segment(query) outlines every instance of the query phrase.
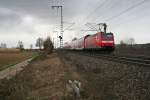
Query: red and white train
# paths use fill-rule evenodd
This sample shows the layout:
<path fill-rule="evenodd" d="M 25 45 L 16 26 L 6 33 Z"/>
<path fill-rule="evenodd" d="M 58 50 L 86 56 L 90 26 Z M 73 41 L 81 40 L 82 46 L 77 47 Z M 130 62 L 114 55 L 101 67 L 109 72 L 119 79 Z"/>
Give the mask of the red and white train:
<path fill-rule="evenodd" d="M 65 49 L 81 50 L 108 50 L 113 51 L 115 48 L 114 37 L 113 33 L 109 32 L 110 33 L 106 33 L 106 28 L 107 26 L 104 27 L 104 32 L 98 32 L 95 34 L 91 35 L 87 35 L 81 38 L 77 39 L 75 39 L 69 43 L 65 43 L 64 46 Z"/>

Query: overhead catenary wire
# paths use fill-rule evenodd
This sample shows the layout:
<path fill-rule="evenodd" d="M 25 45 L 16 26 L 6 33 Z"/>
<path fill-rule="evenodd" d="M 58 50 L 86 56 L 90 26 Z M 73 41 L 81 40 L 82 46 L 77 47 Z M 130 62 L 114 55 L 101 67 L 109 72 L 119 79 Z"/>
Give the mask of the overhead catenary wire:
<path fill-rule="evenodd" d="M 129 7 L 118 14 L 106 19 L 107 20 L 103 20 L 106 22 L 110 21 L 122 15 L 135 8 L 141 5 L 147 1 L 149 0 L 142 0 L 142 1 L 135 4 Z M 95 21 L 94 19 L 93 21 Z"/>
<path fill-rule="evenodd" d="M 88 19 L 92 16 L 94 16 L 91 14 L 94 14 L 97 10 L 98 9 L 99 9 L 104 6 L 104 4 L 108 1 L 110 0 L 104 0 L 101 4 L 100 1 L 101 3 L 101 0 L 97 3 L 100 3 L 97 7 L 92 11 L 85 17 L 84 21 Z"/>
<path fill-rule="evenodd" d="M 84 20 L 79 23 L 84 23 L 80 26 L 83 27 L 85 25 L 85 21 L 86 21 L 91 17 L 93 16 L 97 9 L 99 9 L 105 6 L 105 4 L 110 0 L 105 0 L 101 3 L 101 0 L 99 0 L 99 2 L 95 3 L 100 5 L 97 6 L 97 7 L 89 13 L 88 14 L 84 19 Z M 100 4 L 99 4 L 99 3 L 100 3 Z"/>
<path fill-rule="evenodd" d="M 68 23 L 71 24 L 62 31 L 70 30 L 71 27 L 74 27 L 72 26 L 76 24 L 74 23 Z"/>
<path fill-rule="evenodd" d="M 115 5 L 116 3 L 116 1 L 119 2 L 121 0 L 116 0 L 115 2 L 115 0 L 112 2 L 111 0 L 110 3 L 114 5 L 107 6 L 109 5 L 106 6 L 108 7 L 104 7 L 103 5 L 103 10 L 97 9 L 96 11 L 95 9 L 95 13 L 97 14 L 99 12 L 96 12 L 97 11 L 101 11 L 101 13 L 99 13 L 101 15 L 97 16 L 95 17 L 97 18 L 93 18 L 89 21 L 93 22 L 99 17 L 103 18 L 103 14 L 104 15 L 108 13 L 110 12 L 108 10 L 107 12 L 104 10 L 109 9 L 111 9 L 117 6 Z M 109 0 L 107 0 L 106 4 L 108 2 L 109 2 Z M 106 16 L 105 17 L 106 19 Z M 109 3 L 108 3 L 108 4 L 109 4 Z"/>
<path fill-rule="evenodd" d="M 116 18 L 117 17 L 118 17 L 127 12 L 137 7 L 138 6 L 139 6 L 149 0 L 144 0 L 140 2 L 135 4 L 121 12 L 120 13 L 109 18 L 106 18 L 106 20 L 103 20 L 107 22 L 112 20 Z M 92 22 L 94 22 L 96 19 L 93 18 Z M 96 14 L 96 9 L 95 12 Z M 98 7 L 97 6 L 97 8 L 98 8 Z M 94 11 L 93 12 L 94 14 Z M 89 18 L 89 17 L 88 16 L 88 18 Z M 86 18 L 86 20 L 87 20 L 87 19 Z"/>
<path fill-rule="evenodd" d="M 148 8 L 149 4 L 150 3 L 145 3 L 141 6 L 140 7 L 144 6 L 143 7 L 145 8 L 141 9 L 140 10 L 139 13 L 138 11 L 138 16 L 136 11 L 133 11 L 135 12 L 131 14 L 135 16 L 131 17 L 127 17 L 127 19 L 125 20 L 120 20 L 118 24 L 118 21 L 116 22 L 114 26 L 117 26 L 118 29 L 121 25 L 130 24 L 131 22 L 131 24 L 137 21 L 138 19 L 138 21 L 145 18 L 146 16 L 147 18 L 150 14 L 150 11 L 147 9 L 145 9 L 146 4 Z M 140 11 L 141 11 L 143 12 L 141 13 Z M 138 10 L 140 9 L 138 9 L 136 9 Z M 136 19 L 136 20 L 135 21 L 135 19 Z M 124 24 L 124 22 L 125 22 L 125 23 Z"/>
<path fill-rule="evenodd" d="M 116 4 L 116 2 L 120 2 L 117 0 L 115 2 L 113 1 L 114 4 L 110 6 L 107 5 L 107 7 L 106 7 L 106 4 L 111 4 L 109 3 L 109 0 L 106 0 L 102 2 L 101 4 L 96 7 L 93 11 L 89 13 L 89 15 L 86 17 L 86 19 L 83 20 L 86 21 L 95 14 L 94 13 L 97 13 L 97 11 L 102 11 L 102 9 L 107 9 L 108 8 L 108 9 L 112 9 L 112 7 L 115 7 L 116 6 L 115 4 Z M 92 22 L 94 22 L 94 21 L 96 18 L 92 18 Z M 102 15 L 109 12 L 106 12 L 102 14 L 102 13 L 100 13 L 102 17 Z M 97 23 L 96 25 L 101 22 L 102 22 L 102 20 L 98 22 Z M 92 24 L 90 25 L 95 28 L 95 25 L 93 26 Z M 87 31 L 86 30 L 84 32 L 86 32 L 89 31 L 89 29 Z M 83 24 L 87 26 L 86 24 L 88 23 L 85 24 Z M 82 22 L 82 23 L 85 23 L 85 22 Z M 81 25 L 81 28 L 83 25 Z M 98 30 L 97 28 L 96 30 Z M 92 31 L 93 31 L 93 28 Z M 101 8 L 103 8 L 101 9 Z M 111 2 L 112 3 L 112 2 Z M 106 18 L 106 17 L 105 18 Z M 105 22 L 105 21 L 104 21 Z M 95 23 L 94 23 L 95 24 Z M 89 26 L 88 26 L 89 27 Z M 82 29 L 83 30 L 83 29 Z M 90 30 L 91 30 L 91 29 Z"/>
<path fill-rule="evenodd" d="M 106 21 L 110 21 L 122 15 L 135 8 L 139 6 L 149 0 L 144 0 L 142 1 L 137 3 L 126 9 L 118 14 L 111 17 L 105 20 Z"/>

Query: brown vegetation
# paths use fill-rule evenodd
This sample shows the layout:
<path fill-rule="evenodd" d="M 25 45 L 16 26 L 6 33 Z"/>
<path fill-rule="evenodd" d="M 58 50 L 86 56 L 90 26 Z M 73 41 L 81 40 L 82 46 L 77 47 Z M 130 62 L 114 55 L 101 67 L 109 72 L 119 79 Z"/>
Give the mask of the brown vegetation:
<path fill-rule="evenodd" d="M 41 55 L 40 60 L 36 59 L 19 74 L 15 77 L 10 80 L 6 80 L 0 81 L 0 97 L 4 100 L 61 100 L 150 100 L 150 87 L 149 85 L 150 81 L 149 76 L 150 78 L 150 68 L 141 66 L 131 65 L 124 64 L 100 59 L 93 58 L 85 56 L 67 52 L 63 52 L 61 51 L 58 56 L 56 52 L 46 57 Z M 68 92 L 66 88 L 67 86 L 68 80 L 78 80 L 81 84 L 81 89 L 80 93 L 81 95 L 80 99 L 75 99 L 75 96 Z"/>
<path fill-rule="evenodd" d="M 4 48 L 0 48 L 0 53 L 17 53 L 21 51 L 19 49 L 11 48 L 12 49 Z"/>
<path fill-rule="evenodd" d="M 26 67 L 24 71 L 14 78 L 8 81 L 0 81 L 1 82 L 0 87 L 1 88 L 0 93 L 0 98 L 4 100 L 60 100 L 59 98 L 63 96 L 64 94 L 64 77 L 65 73 L 64 72 L 65 68 L 62 64 L 60 60 L 56 55 L 57 54 L 52 54 L 46 59 L 45 60 L 45 55 L 41 56 L 30 64 L 30 65 Z"/>
<path fill-rule="evenodd" d="M 54 47 L 52 42 L 50 38 L 51 37 L 47 37 L 47 39 L 45 40 L 43 44 L 45 53 L 49 54 L 52 53 Z"/>
<path fill-rule="evenodd" d="M 0 49 L 0 70 L 1 70 L 9 66 L 10 65 L 12 65 L 18 63 L 27 59 L 33 56 L 33 53 L 29 52 L 21 52 L 17 49 L 7 49 L 3 50 L 5 49 Z"/>

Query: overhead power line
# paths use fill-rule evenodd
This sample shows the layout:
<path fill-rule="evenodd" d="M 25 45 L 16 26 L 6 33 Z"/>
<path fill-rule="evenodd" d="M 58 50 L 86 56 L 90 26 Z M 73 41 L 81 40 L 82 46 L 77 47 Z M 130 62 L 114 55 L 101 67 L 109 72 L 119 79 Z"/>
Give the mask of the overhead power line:
<path fill-rule="evenodd" d="M 62 31 L 71 30 L 70 28 L 74 26 L 72 25 L 75 25 L 75 23 L 69 23 L 70 25 Z"/>
<path fill-rule="evenodd" d="M 86 16 L 84 21 L 88 19 L 90 19 L 88 18 L 92 16 L 92 14 L 94 14 L 97 10 L 98 9 L 99 9 L 104 6 L 104 4 L 109 0 L 105 0 L 101 3 L 100 4 L 101 0 L 97 3 L 100 3 L 95 9 Z"/>
<path fill-rule="evenodd" d="M 105 20 L 105 21 L 109 21 L 114 19 L 118 17 L 131 10 L 139 6 L 149 0 L 144 0 L 140 2 L 136 4 L 135 4 L 132 6 L 126 9 L 118 14 L 111 17 Z"/>
<path fill-rule="evenodd" d="M 81 25 L 81 27 L 85 25 L 85 23 L 83 23 L 89 19 L 89 18 L 93 16 L 96 11 L 105 5 L 105 3 L 108 3 L 106 2 L 110 0 L 104 0 L 102 3 L 101 0 L 98 2 L 96 3 L 99 4 L 96 8 L 89 13 L 88 14 L 84 19 L 84 20 L 80 22 L 84 24 Z"/>
<path fill-rule="evenodd" d="M 97 30 L 98 32 L 97 28 L 92 25 L 92 23 L 86 23 L 85 25 L 92 30 Z"/>
<path fill-rule="evenodd" d="M 116 3 L 117 3 L 121 0 L 114 0 L 113 2 L 110 0 L 111 1 L 107 0 L 105 1 L 107 1 L 109 5 L 108 5 L 102 8 L 104 9 L 100 11 L 103 11 L 100 13 L 96 12 L 96 9 L 95 12 L 96 13 L 101 15 L 96 16 L 96 17 L 91 19 L 90 21 L 93 22 L 95 22 L 96 19 L 100 17 L 103 18 L 104 16 L 102 16 L 106 14 L 110 12 L 108 11 L 104 11 L 108 9 L 113 9 L 113 7 L 116 7 Z M 97 11 L 99 11 L 98 9 Z M 110 2 L 110 3 L 109 4 L 109 2 Z M 112 4 L 113 4 L 113 5 L 112 6 Z M 105 17 L 105 18 L 106 18 L 107 17 Z"/>
<path fill-rule="evenodd" d="M 137 16 L 131 19 L 127 20 L 128 22 L 129 23 L 133 21 L 133 22 L 137 20 L 135 20 L 133 19 L 138 19 L 138 20 L 143 19 L 146 17 L 150 16 L 150 13 L 148 13 L 144 14 L 145 15 L 138 17 L 140 16 Z M 120 24 L 121 24 L 121 23 L 120 22 Z"/>

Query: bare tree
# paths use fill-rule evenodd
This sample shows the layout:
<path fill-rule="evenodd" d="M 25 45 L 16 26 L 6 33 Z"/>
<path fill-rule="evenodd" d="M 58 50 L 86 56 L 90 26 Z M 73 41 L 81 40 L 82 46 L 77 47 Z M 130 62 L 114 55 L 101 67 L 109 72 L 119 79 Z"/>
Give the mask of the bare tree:
<path fill-rule="evenodd" d="M 18 47 L 21 51 L 24 50 L 24 46 L 22 41 L 18 41 Z"/>
<path fill-rule="evenodd" d="M 122 39 L 120 42 L 120 46 L 123 47 L 127 45 Z"/>
<path fill-rule="evenodd" d="M 71 40 L 74 41 L 78 39 L 75 37 Z"/>
<path fill-rule="evenodd" d="M 39 37 L 36 41 L 36 45 L 34 46 L 39 47 L 40 51 L 42 49 L 43 43 L 43 39 Z"/>
<path fill-rule="evenodd" d="M 7 48 L 7 44 L 5 43 L 1 43 L 0 48 Z"/>
<path fill-rule="evenodd" d="M 124 44 L 124 41 L 122 39 L 120 42 L 120 45 Z"/>
<path fill-rule="evenodd" d="M 135 39 L 134 38 L 130 38 L 125 41 L 121 40 L 120 43 L 120 45 L 121 47 L 130 46 L 132 47 L 135 43 Z"/>
<path fill-rule="evenodd" d="M 50 38 L 51 37 L 47 37 L 45 41 L 44 42 L 44 49 L 46 53 L 52 53 L 54 47 L 52 42 Z"/>
<path fill-rule="evenodd" d="M 129 38 L 128 43 L 128 45 L 133 46 L 135 43 L 135 39 L 133 38 Z"/>

